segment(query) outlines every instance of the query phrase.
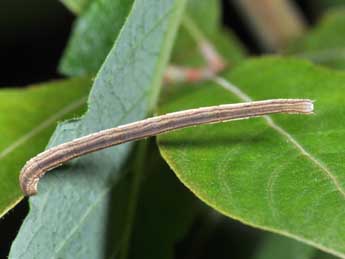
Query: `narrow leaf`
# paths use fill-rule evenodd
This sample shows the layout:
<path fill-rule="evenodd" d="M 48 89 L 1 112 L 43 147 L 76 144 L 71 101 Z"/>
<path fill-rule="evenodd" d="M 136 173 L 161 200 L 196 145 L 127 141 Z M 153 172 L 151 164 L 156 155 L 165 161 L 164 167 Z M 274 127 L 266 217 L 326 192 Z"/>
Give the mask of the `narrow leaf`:
<path fill-rule="evenodd" d="M 124 145 L 106 150 L 77 159 L 64 168 L 60 168 L 44 177 L 39 184 L 38 195 L 30 199 L 30 212 L 11 248 L 10 258 L 102 258 L 107 253 L 106 245 L 110 207 L 112 206 L 111 197 L 112 186 L 123 177 L 125 171 L 124 166 L 130 150 L 130 145 Z M 89 98 L 89 110 L 82 118 L 62 125 L 55 132 L 49 146 L 53 146 L 86 134 L 144 118 L 155 104 L 162 76 L 185 3 L 183 0 L 165 0 L 158 3 L 154 0 L 136 1 L 115 45 L 111 51 L 97 76 Z M 121 236 L 122 229 L 110 233 L 119 242 L 110 247 L 111 253 L 117 254 L 119 245 L 123 245 Z M 113 191 L 122 186 L 115 185 Z M 128 203 L 127 199 L 122 202 Z"/>
<path fill-rule="evenodd" d="M 70 75 L 96 74 L 114 43 L 131 9 L 134 0 L 106 0 L 104 1 L 93 1 L 87 11 L 78 18 L 74 26 L 71 37 L 69 41 L 60 65 L 60 70 L 63 74 Z"/>

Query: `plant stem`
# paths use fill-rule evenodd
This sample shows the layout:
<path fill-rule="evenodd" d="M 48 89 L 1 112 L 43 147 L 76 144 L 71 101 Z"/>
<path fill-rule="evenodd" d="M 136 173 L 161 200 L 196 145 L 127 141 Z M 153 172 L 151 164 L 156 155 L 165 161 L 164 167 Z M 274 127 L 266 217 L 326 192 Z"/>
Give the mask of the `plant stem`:
<path fill-rule="evenodd" d="M 177 65 L 169 65 L 165 73 L 164 78 L 164 83 L 167 84 L 172 83 L 191 82 L 195 82 L 202 81 L 208 79 L 222 71 L 226 65 L 224 60 L 213 45 L 213 44 L 208 41 L 202 32 L 190 18 L 184 17 L 182 24 L 189 33 L 196 43 L 198 47 L 203 58 L 205 59 L 206 63 L 204 66 L 193 68 L 195 67 L 185 67 Z"/>
<path fill-rule="evenodd" d="M 261 1 L 253 0 L 235 0 L 234 3 L 244 16 L 246 21 L 256 35 L 262 48 L 266 51 L 277 51 L 285 47 L 289 41 L 302 35 L 306 29 L 306 23 L 304 18 L 295 4 L 289 0 L 259 0 Z"/>
<path fill-rule="evenodd" d="M 38 181 L 46 172 L 59 166 L 74 158 L 93 152 L 109 147 L 132 141 L 138 140 L 183 128 L 205 124 L 217 123 L 227 121 L 244 119 L 278 113 L 288 113 L 311 114 L 313 111 L 313 104 L 311 100 L 305 99 L 272 99 L 274 100 L 257 101 L 233 104 L 228 104 L 206 107 L 175 112 L 142 120 L 97 132 L 51 148 L 41 153 L 28 161 L 21 171 L 19 178 L 21 189 L 25 195 L 32 195 L 36 194 Z"/>

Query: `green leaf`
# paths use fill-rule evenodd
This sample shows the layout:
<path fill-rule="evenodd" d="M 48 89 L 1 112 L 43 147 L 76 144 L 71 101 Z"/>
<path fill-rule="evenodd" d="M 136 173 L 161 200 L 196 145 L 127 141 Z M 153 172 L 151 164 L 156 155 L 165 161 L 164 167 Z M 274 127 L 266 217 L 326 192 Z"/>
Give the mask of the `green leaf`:
<path fill-rule="evenodd" d="M 197 200 L 194 197 L 180 182 L 159 155 L 158 151 L 156 146 L 150 145 L 154 142 L 141 141 L 132 156 L 136 158 L 131 160 L 134 162 L 130 172 L 123 176 L 119 185 L 112 190 L 112 206 L 109 210 L 109 218 L 111 219 L 107 227 L 107 238 L 103 245 L 109 247 L 105 258 L 137 258 L 144 255 L 150 258 L 173 258 L 174 246 L 185 234 L 190 229 L 195 217 L 199 211 Z M 116 235 L 111 236 L 112 231 L 121 233 Z"/>
<path fill-rule="evenodd" d="M 95 74 L 99 69 L 113 45 L 129 13 L 133 3 L 133 0 L 98 0 L 93 2 L 84 14 L 81 15 L 74 26 L 72 34 L 66 49 L 59 68 L 62 73 L 68 75 L 72 75 Z"/>
<path fill-rule="evenodd" d="M 116 229 L 108 228 L 107 222 L 115 220 L 115 225 L 123 228 L 127 225 L 118 224 L 123 221 L 109 218 L 110 206 L 121 206 L 112 202 L 111 191 L 117 192 L 117 188 L 122 188 L 120 181 L 128 168 L 123 168 L 128 157 L 131 145 L 123 145 L 91 154 L 73 161 L 63 168 L 58 168 L 44 177 L 39 184 L 38 195 L 30 198 L 30 212 L 11 248 L 10 258 L 103 258 L 107 250 L 112 254 L 117 255 L 119 246 L 123 245 L 122 229 Z M 155 105 L 162 76 L 185 3 L 183 0 L 163 0 L 158 3 L 154 0 L 135 1 L 133 8 L 118 38 L 114 48 L 110 51 L 95 80 L 89 99 L 89 110 L 81 119 L 62 124 L 51 138 L 50 147 L 93 132 L 138 120 L 143 119 Z M 113 240 L 106 235 L 112 235 L 117 242 L 106 249 L 107 240 Z M 125 199 L 118 199 L 123 205 L 132 203 Z M 126 212 L 120 211 L 117 217 L 127 220 L 122 215 Z"/>
<path fill-rule="evenodd" d="M 197 39 L 193 36 L 189 27 L 191 27 L 186 24 L 193 24 L 192 26 L 194 27 L 193 20 L 184 20 L 178 34 L 178 37 L 175 43 L 172 57 L 171 62 L 175 64 L 181 65 L 192 66 L 205 66 L 205 59 L 201 56 L 200 51 L 197 46 L 197 44 L 200 39 Z M 219 29 L 212 33 L 206 34 L 202 29 L 196 25 L 197 29 L 204 35 L 208 35 L 207 36 L 208 41 L 212 43 L 217 50 L 225 60 L 231 67 L 237 64 L 244 59 L 245 55 L 245 51 L 241 45 L 233 34 L 230 30 L 223 30 Z"/>
<path fill-rule="evenodd" d="M 228 65 L 233 66 L 243 59 L 245 55 L 245 50 L 233 33 L 229 30 L 220 28 L 221 23 L 220 10 L 220 3 L 217 1 L 207 1 L 189 0 L 182 25 L 179 30 L 177 38 L 174 47 L 171 62 L 178 65 L 199 66 L 205 65 L 205 61 L 201 55 L 197 46 L 203 39 L 207 39 L 209 41 L 228 63 Z"/>
<path fill-rule="evenodd" d="M 292 59 L 274 58 L 262 58 L 243 63 L 224 75 L 226 80 L 230 80 L 239 87 L 226 90 L 212 81 L 196 87 L 186 87 L 175 95 L 171 96 L 160 112 L 169 112 L 188 108 L 236 102 L 252 99 L 257 100 L 275 98 L 310 98 L 316 100 L 316 114 L 312 116 L 278 115 L 268 119 L 261 118 L 186 129 L 159 137 L 159 143 L 162 155 L 183 183 L 201 199 L 221 213 L 250 225 L 292 237 L 339 256 L 345 257 L 345 228 L 341 227 L 345 220 L 345 194 L 344 187 L 345 177 L 343 161 L 344 135 L 342 120 L 345 120 L 344 103 L 345 74 L 316 67 L 308 63 Z"/>
<path fill-rule="evenodd" d="M 185 15 L 192 19 L 197 26 L 206 34 L 210 33 L 211 34 L 219 29 L 221 22 L 221 6 L 220 1 L 215 0 L 207 1 L 192 0 L 188 0 L 188 2 Z"/>
<path fill-rule="evenodd" d="M 286 51 L 287 53 L 296 55 L 300 57 L 308 59 L 316 63 L 334 68 L 341 69 L 345 68 L 345 8 L 340 8 L 340 9 L 329 11 L 323 18 L 317 26 L 300 39 L 292 43 Z"/>
<path fill-rule="evenodd" d="M 259 246 L 256 253 L 251 259 L 277 259 L 275 258 L 284 259 L 334 259 L 338 258 L 332 255 L 324 253 L 318 250 L 317 250 L 310 246 L 289 238 L 273 234 L 267 234 Z"/>
<path fill-rule="evenodd" d="M 133 0 L 118 1 L 110 0 L 94 1 L 83 15 L 77 20 L 70 40 L 60 64 L 60 71 L 67 75 L 80 75 L 90 73 L 96 73 L 104 60 L 119 32 L 130 10 Z M 195 0 L 189 0 L 185 16 L 194 24 L 200 32 L 210 39 L 213 44 L 219 49 L 224 57 L 229 59 L 231 65 L 235 64 L 243 58 L 244 54 L 244 50 L 230 30 L 220 30 L 220 7 L 218 1 L 210 1 L 202 2 Z M 174 45 L 172 57 L 172 62 L 182 65 L 204 65 L 204 61 L 196 47 L 197 43 L 186 26 L 181 26 L 178 34 L 178 38 Z"/>
<path fill-rule="evenodd" d="M 93 0 L 60 0 L 66 7 L 76 14 L 79 14 L 86 10 L 89 5 L 90 5 Z"/>
<path fill-rule="evenodd" d="M 20 170 L 27 160 L 34 155 L 43 150 L 58 120 L 66 119 L 74 115 L 79 115 L 86 100 L 87 93 L 91 84 L 90 79 L 73 79 L 30 86 L 22 89 L 4 89 L 0 90 L 0 133 L 1 137 L 0 146 L 0 180 L 1 184 L 0 193 L 0 217 L 4 214 L 21 200 L 23 196 L 19 187 L 18 178 Z"/>

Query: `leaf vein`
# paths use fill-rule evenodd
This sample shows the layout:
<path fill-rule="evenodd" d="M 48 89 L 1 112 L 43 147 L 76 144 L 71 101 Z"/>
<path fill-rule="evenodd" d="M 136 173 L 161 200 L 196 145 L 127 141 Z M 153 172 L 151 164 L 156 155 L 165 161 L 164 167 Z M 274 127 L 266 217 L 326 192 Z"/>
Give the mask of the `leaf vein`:
<path fill-rule="evenodd" d="M 27 133 L 23 135 L 16 140 L 10 145 L 6 148 L 0 152 L 0 160 L 2 159 L 12 152 L 17 148 L 25 143 L 33 137 L 48 127 L 52 124 L 57 120 L 65 115 L 70 112 L 82 106 L 86 101 L 86 97 L 83 97 L 73 102 L 66 107 L 49 117 L 47 119 Z"/>
<path fill-rule="evenodd" d="M 343 198 L 345 200 L 345 192 L 335 176 L 330 169 L 310 153 L 291 135 L 284 129 L 274 122 L 270 116 L 265 116 L 263 117 L 267 124 L 269 126 L 277 132 L 282 136 L 286 138 L 300 153 L 306 157 L 320 169 L 333 183 Z M 216 83 L 232 93 L 236 96 L 243 101 L 253 101 L 251 97 L 250 97 L 236 86 L 232 84 L 224 78 L 220 77 L 215 77 L 211 79 Z"/>

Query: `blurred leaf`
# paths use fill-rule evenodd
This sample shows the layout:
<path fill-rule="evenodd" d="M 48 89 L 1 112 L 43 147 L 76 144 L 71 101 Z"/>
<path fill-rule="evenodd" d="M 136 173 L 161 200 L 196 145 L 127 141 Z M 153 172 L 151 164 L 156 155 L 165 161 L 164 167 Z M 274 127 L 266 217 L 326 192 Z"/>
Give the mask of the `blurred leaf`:
<path fill-rule="evenodd" d="M 221 16 L 220 18 L 221 7 L 219 1 L 209 1 L 189 0 L 185 14 L 185 18 L 182 23 L 174 47 L 171 62 L 179 65 L 200 66 L 204 65 L 205 61 L 201 55 L 197 45 L 201 39 L 196 37 L 201 36 L 206 39 L 215 46 L 216 50 L 221 54 L 228 63 L 231 66 L 237 63 L 243 59 L 245 55 L 245 50 L 238 40 L 230 30 L 224 29 L 221 28 Z"/>
<path fill-rule="evenodd" d="M 142 190 L 139 197 L 136 219 L 133 229 L 133 238 L 130 248 L 129 258 L 139 258 L 145 255 L 145 258 L 175 258 L 173 252 L 174 244 L 185 236 L 196 214 L 195 205 L 196 201 L 195 197 L 185 190 L 177 179 L 164 169 L 160 169 L 160 163 L 153 162 L 153 169 L 146 165 L 147 171 L 158 171 L 149 175 L 147 181 L 142 184 Z M 240 45 L 230 32 L 224 35 L 220 34 L 219 26 L 220 18 L 220 7 L 218 1 L 209 1 L 189 0 L 185 14 L 194 24 L 200 32 L 205 35 L 212 35 L 211 41 L 215 44 L 218 49 L 228 57 L 234 57 L 237 61 L 243 57 L 243 51 Z M 182 22 L 177 37 L 177 43 L 175 42 L 172 60 L 178 64 L 183 64 L 204 65 L 205 63 L 196 47 L 197 45 L 196 39 L 192 37 L 191 33 Z M 187 253 L 191 251 L 195 257 L 193 249 L 199 250 L 197 240 L 192 240 L 192 242 L 187 244 Z M 213 228 L 212 223 L 208 222 L 207 228 Z M 143 243 L 143 234 L 147 237 Z M 153 154 L 152 158 L 158 154 Z M 229 240 L 224 240 L 224 243 Z"/>
<path fill-rule="evenodd" d="M 284 259 L 334 259 L 339 258 L 334 256 L 320 251 L 310 246 L 289 238 L 281 236 L 274 234 L 267 234 L 260 245 L 255 255 L 251 259 L 277 259 L 275 258 Z"/>
<path fill-rule="evenodd" d="M 74 26 L 74 28 L 60 65 L 60 70 L 63 74 L 70 75 L 81 75 L 90 73 L 95 74 L 99 69 L 113 45 L 128 15 L 133 3 L 133 0 L 105 0 L 103 1 L 94 1 L 90 6 L 87 11 L 80 16 Z"/>
<path fill-rule="evenodd" d="M 86 10 L 89 5 L 90 5 L 93 0 L 60 0 L 66 7 L 76 14 L 79 14 Z"/>
<path fill-rule="evenodd" d="M 227 91 L 211 82 L 195 87 L 180 88 L 180 92 L 168 98 L 167 103 L 161 109 L 162 113 L 196 107 L 244 101 L 249 96 L 255 100 L 275 98 L 310 98 L 316 100 L 316 112 L 315 116 L 278 115 L 273 117 L 273 122 L 260 118 L 185 129 L 159 137 L 159 143 L 162 155 L 183 183 L 202 200 L 223 214 L 253 226 L 289 236 L 341 256 L 345 257 L 345 228 L 341 228 L 345 220 L 345 190 L 345 176 L 343 163 L 344 137 L 343 124 L 338 122 L 345 121 L 344 102 L 345 74 L 315 67 L 308 63 L 291 59 L 269 58 L 261 58 L 243 63 L 235 68 L 229 73 L 224 73 L 225 80 L 230 80 L 240 87 Z M 237 91 L 243 91 L 242 95 Z"/>
<path fill-rule="evenodd" d="M 321 251 L 317 250 L 315 254 L 312 259 L 335 259 L 340 257 L 336 257 L 331 254 L 328 254 Z"/>
<path fill-rule="evenodd" d="M 141 171 L 145 168 L 146 174 L 141 184 L 142 187 L 138 196 L 137 206 L 133 229 L 132 240 L 129 245 L 130 247 L 129 258 L 139 258 L 143 257 L 152 259 L 157 258 L 174 258 L 174 249 L 176 242 L 182 239 L 186 234 L 187 230 L 189 230 L 197 212 L 197 201 L 192 193 L 186 188 L 182 184 L 176 177 L 159 155 L 157 148 L 150 149 L 145 160 L 145 165 L 140 168 Z M 145 236 L 145 242 L 143 242 L 143 236 Z"/>
<path fill-rule="evenodd" d="M 317 251 L 312 247 L 304 244 L 295 240 L 285 237 L 273 234 L 268 234 L 260 245 L 255 255 L 251 259 L 277 259 L 275 258 L 284 259 L 312 259 L 314 254 Z"/>
<path fill-rule="evenodd" d="M 187 8 L 185 14 L 196 23 L 198 27 L 205 33 L 212 33 L 218 30 L 221 24 L 221 5 L 220 1 L 216 0 L 206 1 L 192 0 L 188 0 Z"/>
<path fill-rule="evenodd" d="M 308 59 L 313 62 L 334 68 L 345 69 L 345 8 L 330 11 L 325 15 L 319 24 L 303 37 L 290 45 L 286 52 L 287 53 L 296 55 L 300 57 Z"/>
<path fill-rule="evenodd" d="M 38 195 L 30 198 L 30 212 L 11 248 L 10 258 L 103 258 L 107 252 L 115 256 L 120 252 L 119 248 L 127 246 L 123 242 L 123 229 L 110 230 L 107 222 L 115 224 L 114 219 L 109 218 L 110 207 L 115 205 L 111 200 L 111 191 L 122 187 L 121 180 L 126 170 L 124 166 L 130 150 L 131 145 L 122 145 L 85 156 L 71 162 L 67 167 L 59 168 L 42 179 L 39 185 Z M 184 7 L 186 1 L 180 0 L 164 0 L 158 2 L 153 0 L 135 1 L 131 14 L 128 18 L 113 49 L 109 53 L 96 78 L 89 99 L 89 110 L 81 119 L 62 124 L 51 138 L 50 147 L 93 132 L 142 119 L 155 105 L 161 79 Z M 112 239 L 119 241 L 107 251 L 105 244 Z M 126 229 L 126 225 L 131 224 L 126 217 L 122 217 L 125 223 L 117 226 Z M 134 201 L 121 199 L 123 203 L 130 205 Z M 121 211 L 117 216 L 120 217 L 127 212 Z M 111 234 L 114 238 L 109 238 L 106 234 Z"/>
<path fill-rule="evenodd" d="M 318 4 L 323 8 L 325 8 L 323 9 L 327 8 L 344 7 L 345 5 L 344 1 L 342 0 L 318 0 Z"/>
<path fill-rule="evenodd" d="M 91 83 L 89 79 L 73 79 L 36 85 L 23 89 L 0 89 L 0 133 L 1 137 L 0 146 L 0 180 L 1 184 L 0 193 L 0 217 L 19 202 L 23 197 L 19 186 L 18 179 L 19 173 L 21 168 L 28 159 L 44 149 L 55 126 L 57 121 L 68 118 L 74 115 L 79 115 L 86 101 L 86 97 Z"/>
<path fill-rule="evenodd" d="M 102 2 L 94 1 L 85 13 L 78 19 L 60 65 L 60 71 L 65 74 L 70 75 L 78 75 L 90 73 L 96 73 L 104 60 L 119 32 L 122 24 L 125 20 L 129 12 L 133 0 L 127 0 L 123 1 L 115 0 L 106 0 Z M 207 1 L 189 0 L 185 16 L 194 23 L 198 30 L 214 44 L 224 57 L 229 59 L 229 63 L 233 65 L 242 59 L 244 55 L 244 51 L 242 47 L 230 30 L 220 30 L 220 7 L 218 1 Z M 201 56 L 197 47 L 196 39 L 192 37 L 191 33 L 186 26 L 181 26 L 179 30 L 178 37 L 175 43 L 172 58 L 172 62 L 179 64 L 192 65 L 203 65 L 205 61 Z"/>

